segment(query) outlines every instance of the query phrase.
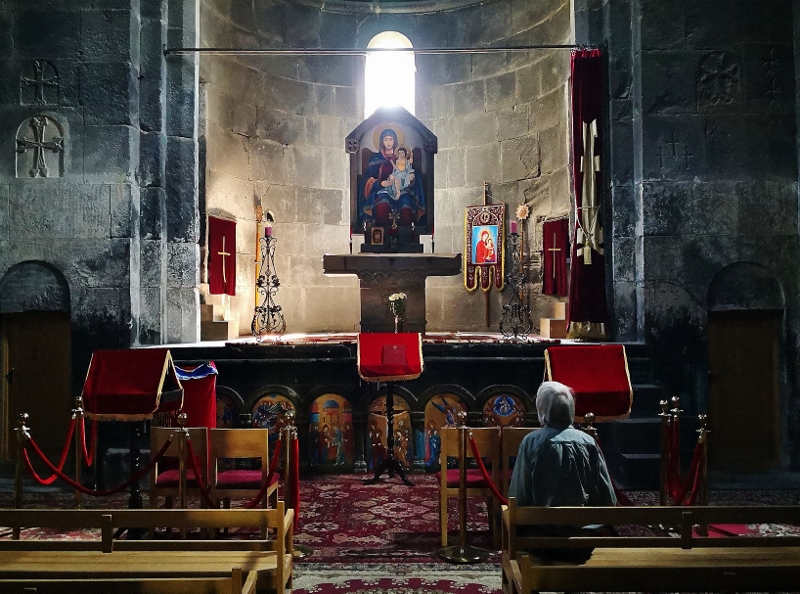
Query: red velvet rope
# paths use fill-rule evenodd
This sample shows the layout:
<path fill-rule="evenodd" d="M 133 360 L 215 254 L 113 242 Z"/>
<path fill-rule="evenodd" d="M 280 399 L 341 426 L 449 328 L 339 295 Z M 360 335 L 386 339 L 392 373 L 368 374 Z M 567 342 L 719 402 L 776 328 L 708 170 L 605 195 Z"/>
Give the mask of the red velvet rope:
<path fill-rule="evenodd" d="M 487 485 L 494 496 L 502 505 L 508 505 L 508 499 L 502 495 L 494 484 L 484 464 L 474 437 L 470 437 L 469 442 L 477 465 Z"/>
<path fill-rule="evenodd" d="M 82 448 L 83 460 L 89 468 L 93 465 L 94 457 L 96 452 L 97 438 L 97 432 L 98 422 L 96 421 L 92 422 L 91 443 L 91 454 L 87 449 L 86 443 L 85 426 L 86 418 L 82 416 L 82 422 L 79 428 L 81 443 L 82 441 Z"/>
<path fill-rule="evenodd" d="M 245 504 L 244 508 L 254 508 L 266 494 L 276 470 L 282 445 L 280 439 L 276 443 L 276 445 L 267 475 L 262 483 L 259 493 L 251 500 Z M 187 439 L 188 458 L 193 471 L 195 475 L 202 498 L 207 507 L 218 508 L 220 502 L 212 500 L 206 486 L 198 479 L 201 475 L 198 467 L 191 440 Z"/>
<path fill-rule="evenodd" d="M 694 505 L 699 492 L 702 479 L 703 463 L 703 444 L 698 440 L 688 474 L 682 482 L 680 475 L 680 461 L 679 442 L 677 430 L 677 423 L 674 422 L 667 432 L 666 457 L 666 492 L 675 505 Z M 687 500 L 687 491 L 689 495 Z"/>
<path fill-rule="evenodd" d="M 631 499 L 620 489 L 609 474 L 609 479 L 610 479 L 612 488 L 615 494 L 617 500 L 617 504 L 621 506 L 633 506 L 635 505 Z M 595 441 L 598 447 L 599 452 L 605 463 L 605 458 L 600 441 L 600 440 L 595 437 Z"/>
<path fill-rule="evenodd" d="M 299 459 L 299 440 L 295 438 L 292 443 L 291 470 L 293 485 L 292 494 L 293 495 L 292 508 L 294 511 L 294 529 L 296 532 L 299 528 L 300 506 L 300 498 Z"/>
<path fill-rule="evenodd" d="M 76 419 L 72 417 L 70 424 L 67 437 L 62 450 L 57 468 L 58 473 L 62 471 L 69 452 L 69 448 L 76 426 Z M 43 485 L 50 485 L 59 477 L 55 473 L 46 479 L 43 479 L 34 469 L 24 449 L 23 454 L 29 471 L 37 482 Z"/>
<path fill-rule="evenodd" d="M 267 475 L 262 483 L 259 493 L 249 502 L 244 506 L 247 508 L 255 508 L 261 500 L 265 497 L 266 493 L 270 486 L 279 461 L 282 448 L 282 442 L 280 436 L 275 444 L 275 447 Z"/>
<path fill-rule="evenodd" d="M 219 502 L 214 502 L 211 498 L 207 486 L 202 479 L 201 481 L 202 475 L 198 466 L 191 440 L 188 436 L 186 437 L 187 457 L 195 477 L 195 481 L 197 484 L 204 504 L 210 508 L 219 508 Z"/>
<path fill-rule="evenodd" d="M 695 450 L 690 469 L 685 481 L 680 490 L 673 499 L 676 505 L 694 505 L 699 492 L 699 488 L 702 474 L 702 470 L 703 444 L 698 441 Z M 690 484 L 692 489 L 689 495 L 688 500 L 686 499 Z"/>
<path fill-rule="evenodd" d="M 42 452 L 32 438 L 29 438 L 30 445 L 45 465 L 63 481 L 68 485 L 82 493 L 94 496 L 109 496 L 120 492 L 124 490 L 147 474 L 155 464 L 165 453 L 170 445 L 172 439 L 172 435 L 164 445 L 157 455 L 143 468 L 125 482 L 118 486 L 107 490 L 92 490 L 82 485 L 71 478 L 65 475 L 50 462 Z M 27 448 L 23 448 L 23 456 L 29 469 L 32 469 L 27 451 Z"/>

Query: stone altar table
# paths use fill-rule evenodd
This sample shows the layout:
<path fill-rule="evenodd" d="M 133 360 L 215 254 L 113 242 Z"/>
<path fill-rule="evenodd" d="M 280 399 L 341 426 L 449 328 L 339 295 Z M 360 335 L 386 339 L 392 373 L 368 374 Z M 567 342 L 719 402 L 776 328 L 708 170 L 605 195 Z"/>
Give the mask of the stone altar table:
<path fill-rule="evenodd" d="M 338 255 L 326 253 L 323 257 L 324 274 L 356 274 L 360 279 L 361 332 L 394 332 L 394 319 L 388 308 L 388 296 L 402 291 L 407 297 L 403 331 L 424 333 L 426 325 L 425 288 L 427 276 L 451 276 L 460 275 L 462 270 L 462 254 L 416 254 L 410 253 L 384 254 L 363 253 Z"/>

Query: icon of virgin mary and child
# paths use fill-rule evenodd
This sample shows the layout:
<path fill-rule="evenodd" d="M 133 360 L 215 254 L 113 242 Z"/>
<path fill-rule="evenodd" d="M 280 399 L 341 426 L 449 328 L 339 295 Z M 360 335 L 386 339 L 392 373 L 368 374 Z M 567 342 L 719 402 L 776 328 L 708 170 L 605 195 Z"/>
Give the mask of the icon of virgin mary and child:
<path fill-rule="evenodd" d="M 386 128 L 379 135 L 379 152 L 372 155 L 365 167 L 359 187 L 360 223 L 365 226 L 369 222 L 374 226 L 387 228 L 393 226 L 425 225 L 426 208 L 423 186 L 413 165 L 413 152 L 407 148 L 399 145 L 397 132 L 391 128 Z"/>

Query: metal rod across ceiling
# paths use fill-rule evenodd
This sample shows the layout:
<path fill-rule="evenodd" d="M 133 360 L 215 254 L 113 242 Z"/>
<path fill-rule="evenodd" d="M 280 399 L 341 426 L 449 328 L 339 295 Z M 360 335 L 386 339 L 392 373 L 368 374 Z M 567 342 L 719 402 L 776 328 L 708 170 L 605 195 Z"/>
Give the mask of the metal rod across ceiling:
<path fill-rule="evenodd" d="M 547 44 L 543 45 L 508 46 L 481 48 L 386 48 L 362 49 L 286 48 L 277 49 L 245 48 L 164 48 L 165 56 L 196 55 L 239 55 L 262 56 L 365 56 L 370 53 L 391 52 L 410 52 L 416 55 L 451 54 L 483 54 L 509 52 L 524 52 L 536 50 L 585 49 L 596 49 L 600 46 L 565 44 Z"/>

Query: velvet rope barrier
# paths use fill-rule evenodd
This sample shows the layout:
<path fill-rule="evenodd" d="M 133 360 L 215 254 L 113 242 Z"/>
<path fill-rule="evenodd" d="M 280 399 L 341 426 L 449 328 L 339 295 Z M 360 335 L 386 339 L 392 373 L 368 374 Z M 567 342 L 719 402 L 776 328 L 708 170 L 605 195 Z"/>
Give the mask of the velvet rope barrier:
<path fill-rule="evenodd" d="M 97 442 L 97 432 L 98 422 L 93 420 L 90 440 L 91 444 L 90 449 L 91 453 L 87 450 L 85 430 L 85 417 L 81 416 L 82 422 L 79 428 L 80 437 L 82 445 L 83 460 L 89 468 L 93 465 Z"/>
<path fill-rule="evenodd" d="M 474 437 L 470 437 L 469 441 L 472 452 L 477 465 L 488 487 L 496 499 L 503 505 L 508 505 L 508 500 L 499 491 L 492 480 L 484 464 Z"/>
<path fill-rule="evenodd" d="M 57 470 L 58 472 L 62 472 L 69 452 L 69 447 L 76 428 L 76 420 L 74 416 L 71 420 L 68 434 L 61 453 Z M 27 466 L 31 474 L 36 481 L 42 485 L 50 485 L 58 478 L 58 474 L 55 473 L 46 479 L 43 479 L 34 469 L 25 451 L 24 456 Z"/>
<path fill-rule="evenodd" d="M 256 507 L 260 501 L 264 498 L 269 487 L 271 485 L 272 479 L 276 471 L 282 448 L 282 442 L 279 436 L 275 444 L 275 447 L 268 471 L 268 473 L 263 482 L 259 492 L 252 500 L 245 504 L 245 508 L 251 509 Z"/>
<path fill-rule="evenodd" d="M 687 477 L 680 488 L 669 494 L 675 505 L 694 505 L 699 491 L 700 479 L 702 472 L 703 444 L 698 441 Z M 687 501 L 687 492 L 689 492 L 689 497 Z M 691 491 L 688 490 L 691 485 Z"/>
<path fill-rule="evenodd" d="M 107 490 L 92 490 L 82 485 L 71 478 L 65 475 L 52 464 L 46 457 L 32 438 L 29 438 L 29 444 L 45 465 L 69 486 L 85 494 L 96 496 L 108 496 L 116 494 L 124 490 L 147 474 L 166 452 L 171 443 L 172 438 L 171 436 L 154 458 L 152 458 L 148 464 L 125 482 L 118 486 Z M 29 469 L 31 468 L 30 461 L 27 451 L 27 448 L 23 448 L 23 456 Z"/>
<path fill-rule="evenodd" d="M 205 481 L 201 480 L 202 476 L 203 476 L 197 464 L 197 460 L 192 445 L 191 439 L 187 436 L 186 440 L 187 454 L 190 466 L 194 474 L 195 481 L 199 490 L 204 504 L 210 508 L 219 508 L 219 502 L 212 501 Z"/>
<path fill-rule="evenodd" d="M 620 489 L 609 473 L 609 477 L 618 505 L 623 506 L 635 506 L 634 502 Z M 605 463 L 605 456 L 600 442 L 595 435 L 594 438 L 601 456 Z"/>
<path fill-rule="evenodd" d="M 201 475 L 191 441 L 189 438 L 186 442 L 189 461 L 192 470 L 204 503 L 211 508 L 219 508 L 219 501 L 214 501 L 211 497 L 206 486 L 198 479 Z M 251 500 L 246 503 L 244 507 L 250 509 L 254 508 L 266 494 L 276 470 L 281 448 L 280 439 L 276 445 L 267 475 L 263 481 L 258 494 Z"/>

